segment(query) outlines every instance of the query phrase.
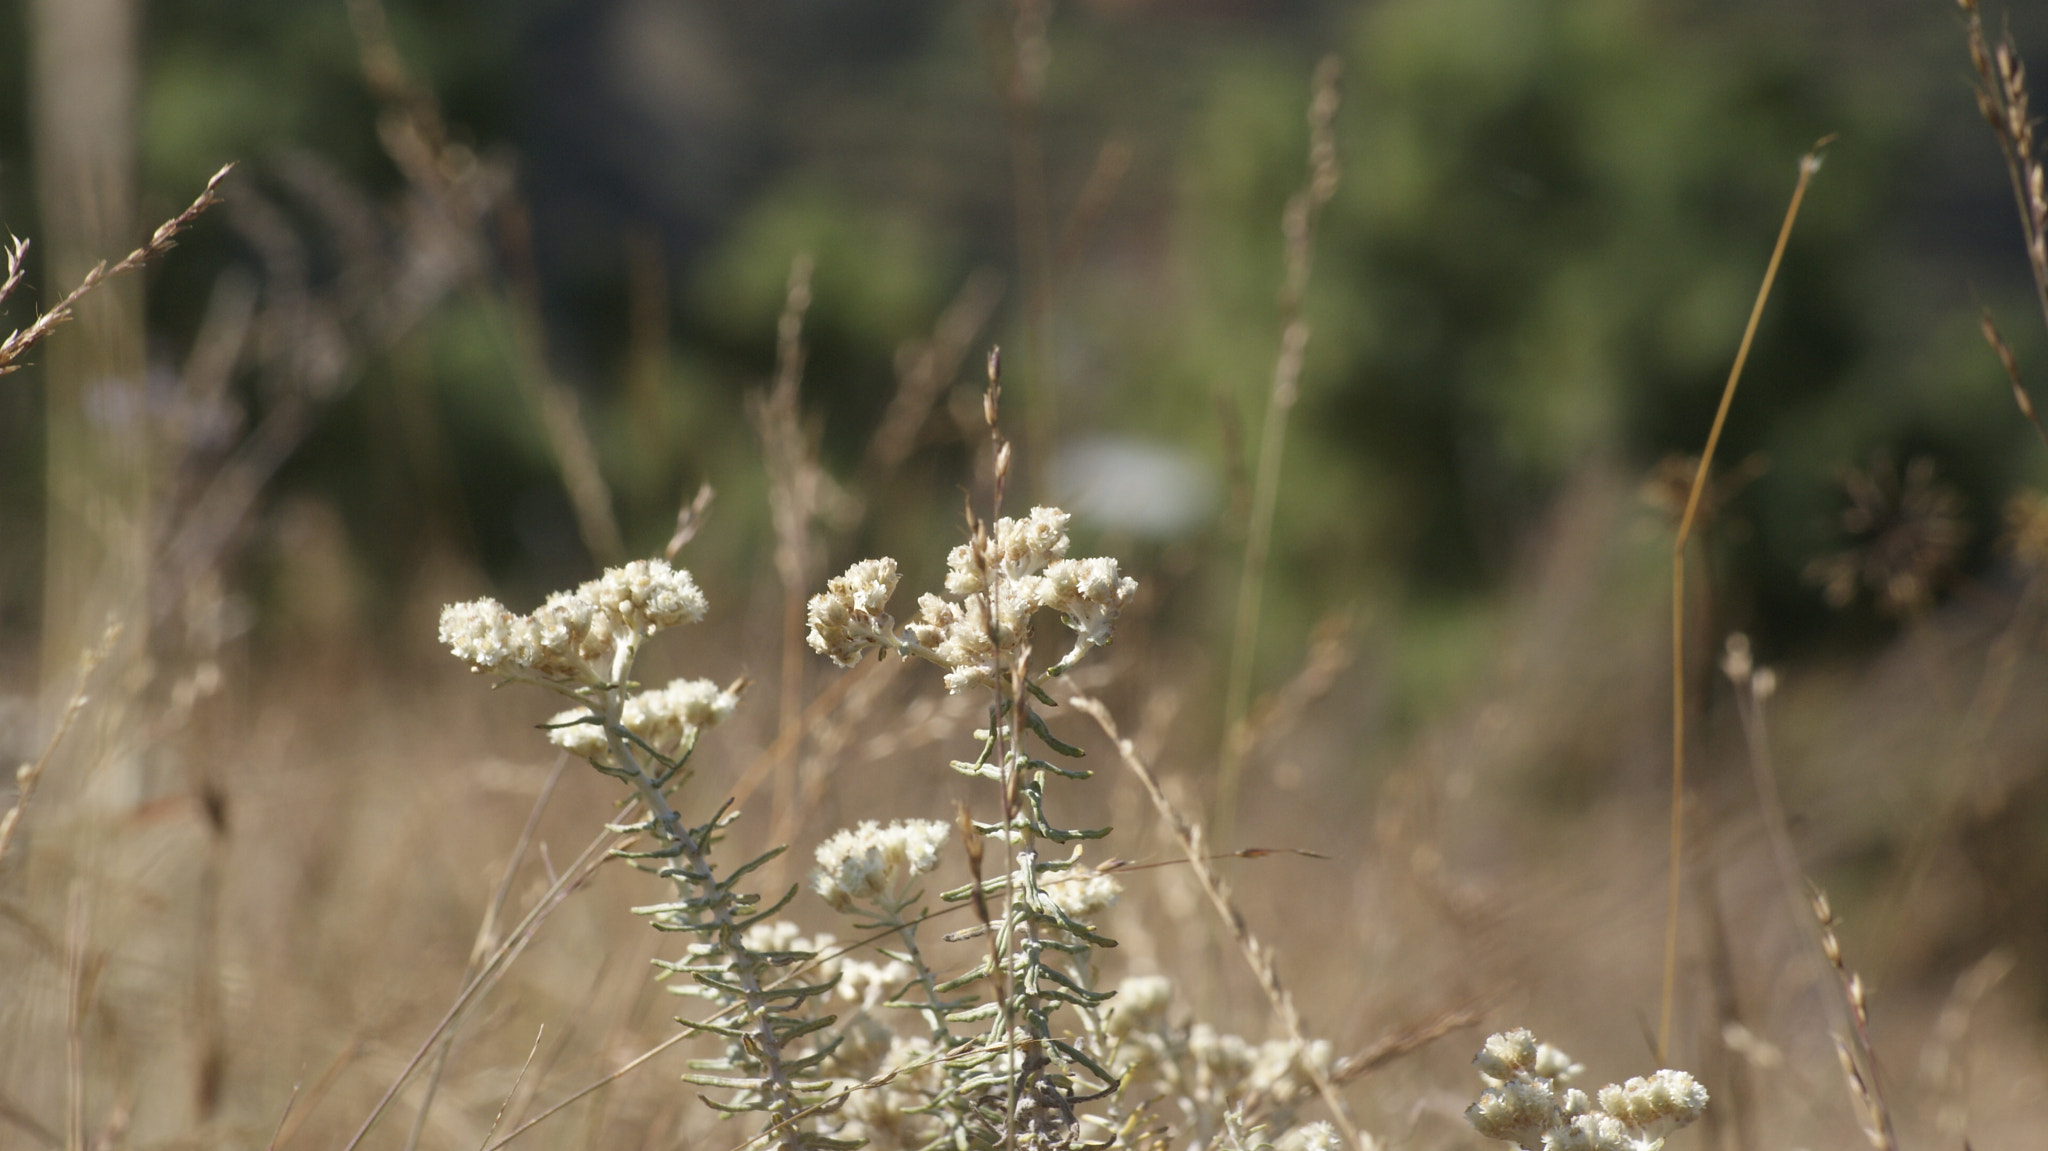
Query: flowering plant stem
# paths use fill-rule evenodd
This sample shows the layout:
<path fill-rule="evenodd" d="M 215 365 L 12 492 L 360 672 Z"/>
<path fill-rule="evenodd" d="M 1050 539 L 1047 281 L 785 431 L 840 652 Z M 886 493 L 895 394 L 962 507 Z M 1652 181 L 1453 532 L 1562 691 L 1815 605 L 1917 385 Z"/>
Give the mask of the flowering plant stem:
<path fill-rule="evenodd" d="M 732 881 L 781 852 L 777 848 L 719 881 L 708 850 L 725 816 L 724 809 L 700 827 L 686 827 L 666 794 L 682 775 L 690 749 L 686 745 L 658 780 L 635 754 L 622 719 L 623 693 L 615 688 L 606 693 L 604 724 L 612 765 L 599 769 L 631 784 L 650 815 L 641 826 L 663 845 L 640 856 L 678 861 L 659 868 L 659 874 L 674 881 L 681 899 L 649 910 L 658 929 L 689 931 L 707 937 L 699 963 L 675 966 L 739 1007 L 740 1019 L 733 1027 L 685 1022 L 686 1028 L 725 1035 L 734 1049 L 718 1068 L 750 1072 L 744 1076 L 689 1076 L 700 1085 L 740 1088 L 742 1103 L 714 1107 L 766 1111 L 776 1132 L 775 1145 L 785 1151 L 801 1151 L 830 1143 L 803 1131 L 797 1123 L 808 1093 L 793 1075 L 814 1065 L 823 1055 L 793 1061 L 785 1054 L 788 1041 L 833 1022 L 804 1020 L 788 1014 L 819 990 L 807 987 L 769 989 L 761 977 L 779 956 L 757 952 L 742 942 L 744 929 L 787 904 L 788 895 L 763 912 L 751 910 L 760 897 L 735 893 Z"/>

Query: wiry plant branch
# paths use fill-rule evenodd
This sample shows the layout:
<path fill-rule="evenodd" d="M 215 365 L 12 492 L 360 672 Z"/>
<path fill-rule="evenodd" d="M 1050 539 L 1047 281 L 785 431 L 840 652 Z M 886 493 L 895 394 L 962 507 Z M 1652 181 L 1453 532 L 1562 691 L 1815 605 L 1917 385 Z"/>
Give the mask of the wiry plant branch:
<path fill-rule="evenodd" d="M 1230 933 L 1293 1044 L 1305 1051 L 1309 1044 L 1300 1014 L 1289 991 L 1282 985 L 1273 953 L 1252 933 L 1241 912 L 1234 905 L 1224 882 L 1209 865 L 1202 828 L 1184 817 L 1171 802 L 1147 764 L 1138 756 L 1134 743 L 1122 737 L 1107 707 L 1091 697 L 1075 692 L 1068 696 L 1068 703 L 1093 718 L 1116 747 L 1123 763 L 1138 779 L 1185 854 L 1190 869 L 1218 917 Z M 1305 1059 L 1304 1063 L 1320 1096 L 1352 1146 L 1363 1151 L 1369 1147 L 1329 1074 Z"/>

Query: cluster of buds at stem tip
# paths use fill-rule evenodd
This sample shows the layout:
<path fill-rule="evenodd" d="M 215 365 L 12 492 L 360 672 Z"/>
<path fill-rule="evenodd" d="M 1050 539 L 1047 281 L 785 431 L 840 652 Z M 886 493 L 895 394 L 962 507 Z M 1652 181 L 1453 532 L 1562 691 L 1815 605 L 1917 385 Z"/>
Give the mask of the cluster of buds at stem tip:
<path fill-rule="evenodd" d="M 1699 1119 L 1708 1103 L 1707 1091 L 1684 1071 L 1666 1070 L 1601 1088 L 1594 1096 L 1567 1084 L 1585 1069 L 1553 1046 L 1538 1043 L 1528 1030 L 1520 1029 L 1491 1035 L 1473 1063 L 1488 1087 L 1465 1114 L 1480 1135 L 1517 1144 L 1526 1151 L 1659 1151 L 1668 1134 Z"/>
<path fill-rule="evenodd" d="M 978 532 L 975 542 L 956 546 L 948 556 L 947 596 L 921 595 L 915 617 L 900 628 L 886 610 L 900 577 L 896 560 L 885 558 L 857 562 L 808 602 L 809 644 L 842 667 L 851 667 L 869 650 L 919 657 L 947 669 L 946 684 L 951 692 L 994 686 L 1001 669 L 1010 668 L 1027 639 L 1032 618 L 1040 610 L 1056 611 L 1075 636 L 1073 647 L 1049 671 L 1063 673 L 1089 652 L 1112 641 L 1116 620 L 1137 590 L 1137 581 L 1121 575 L 1114 558 L 1067 559 L 1069 513 L 1053 507 L 1036 507 L 1026 517 L 998 519 L 991 531 Z"/>
<path fill-rule="evenodd" d="M 708 605 L 691 575 L 656 558 L 615 567 L 572 591 L 555 593 L 529 615 L 515 615 L 491 597 L 446 606 L 440 620 L 439 639 L 477 672 L 534 680 L 570 690 L 607 687 L 627 680 L 640 643 L 664 628 L 701 620 Z"/>
<path fill-rule="evenodd" d="M 619 723 L 640 742 L 666 756 L 694 742 L 697 733 L 716 724 L 733 714 L 745 685 L 744 679 L 724 689 L 705 679 L 675 679 L 665 687 L 638 692 L 623 701 Z M 602 765 L 609 763 L 610 741 L 598 717 L 589 708 L 574 708 L 555 715 L 547 724 L 549 741 L 575 755 Z"/>

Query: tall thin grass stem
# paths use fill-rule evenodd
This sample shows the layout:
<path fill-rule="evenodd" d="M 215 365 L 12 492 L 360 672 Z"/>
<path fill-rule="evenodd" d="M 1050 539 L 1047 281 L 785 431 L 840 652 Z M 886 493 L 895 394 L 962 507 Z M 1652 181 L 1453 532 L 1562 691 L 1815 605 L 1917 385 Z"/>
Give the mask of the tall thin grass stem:
<path fill-rule="evenodd" d="M 1283 214 L 1286 268 L 1280 297 L 1282 330 L 1261 433 L 1251 514 L 1240 577 L 1224 707 L 1224 726 L 1213 818 L 1219 841 L 1230 842 L 1234 836 L 1245 743 L 1242 730 L 1250 704 L 1250 687 L 1289 415 L 1296 402 L 1311 328 L 1302 314 L 1312 263 L 1315 226 L 1323 207 L 1336 192 L 1338 176 L 1333 124 L 1338 105 L 1341 62 L 1334 55 L 1324 57 L 1315 70 L 1309 112 L 1310 142 L 1307 185 L 1291 198 Z"/>
<path fill-rule="evenodd" d="M 569 757 L 564 753 L 558 755 L 554 766 L 535 799 L 527 820 L 502 871 L 496 888 L 477 929 L 463 979 L 466 983 L 475 977 L 479 965 L 485 960 L 492 945 L 497 922 L 540 820 L 567 765 Z M 454 1046 L 453 1027 L 439 1047 L 405 1145 L 405 1151 L 413 1151 L 418 1145 Z"/>
<path fill-rule="evenodd" d="M 78 683 L 38 757 L 32 764 L 24 764 L 16 772 L 17 795 L 14 803 L 0 820 L 0 860 L 4 858 L 26 810 L 44 773 L 89 700 L 87 689 L 93 673 L 117 645 L 122 629 L 118 624 L 110 624 L 98 645 L 82 655 Z"/>
<path fill-rule="evenodd" d="M 468 979 L 444 1014 L 372 1108 L 342 1151 L 355 1151 L 377 1121 L 470 1003 L 504 971 L 568 894 L 581 887 L 608 857 L 607 847 L 619 842 L 623 837 L 608 830 L 596 835 L 575 860 L 562 872 L 501 944 L 494 948 L 472 978 Z M 629 805 L 616 816 L 621 822 L 632 819 L 635 805 Z"/>
<path fill-rule="evenodd" d="M 1745 328 L 1694 477 L 1673 546 L 1672 587 L 1672 672 L 1673 738 L 1669 874 L 1663 972 L 1657 1036 L 1657 1057 L 1660 1063 L 1668 1061 L 1676 978 L 1683 849 L 1683 808 L 1685 752 L 1685 605 L 1684 582 L 1686 548 L 1726 419 L 1807 188 L 1821 165 L 1821 152 L 1833 139 L 1832 135 L 1816 143 L 1800 160 L 1798 178 Z"/>

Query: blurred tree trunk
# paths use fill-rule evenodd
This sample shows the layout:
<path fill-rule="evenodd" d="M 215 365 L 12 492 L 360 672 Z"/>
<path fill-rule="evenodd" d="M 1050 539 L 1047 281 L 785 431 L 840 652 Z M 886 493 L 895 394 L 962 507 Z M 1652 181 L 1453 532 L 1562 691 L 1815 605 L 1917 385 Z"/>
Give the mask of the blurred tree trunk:
<path fill-rule="evenodd" d="M 145 643 L 150 516 L 151 439 L 143 376 L 142 301 L 140 277 L 123 277 L 99 289 L 78 307 L 75 321 L 49 340 L 41 354 L 48 422 L 46 560 L 42 667 L 47 695 L 60 699 L 71 690 L 80 653 L 98 642 L 110 615 L 126 624 L 124 648 L 132 653 Z M 70 289 L 96 261 L 122 256 L 136 243 L 137 0 L 30 0 L 31 96 L 41 223 L 39 297 L 46 305 Z"/>

